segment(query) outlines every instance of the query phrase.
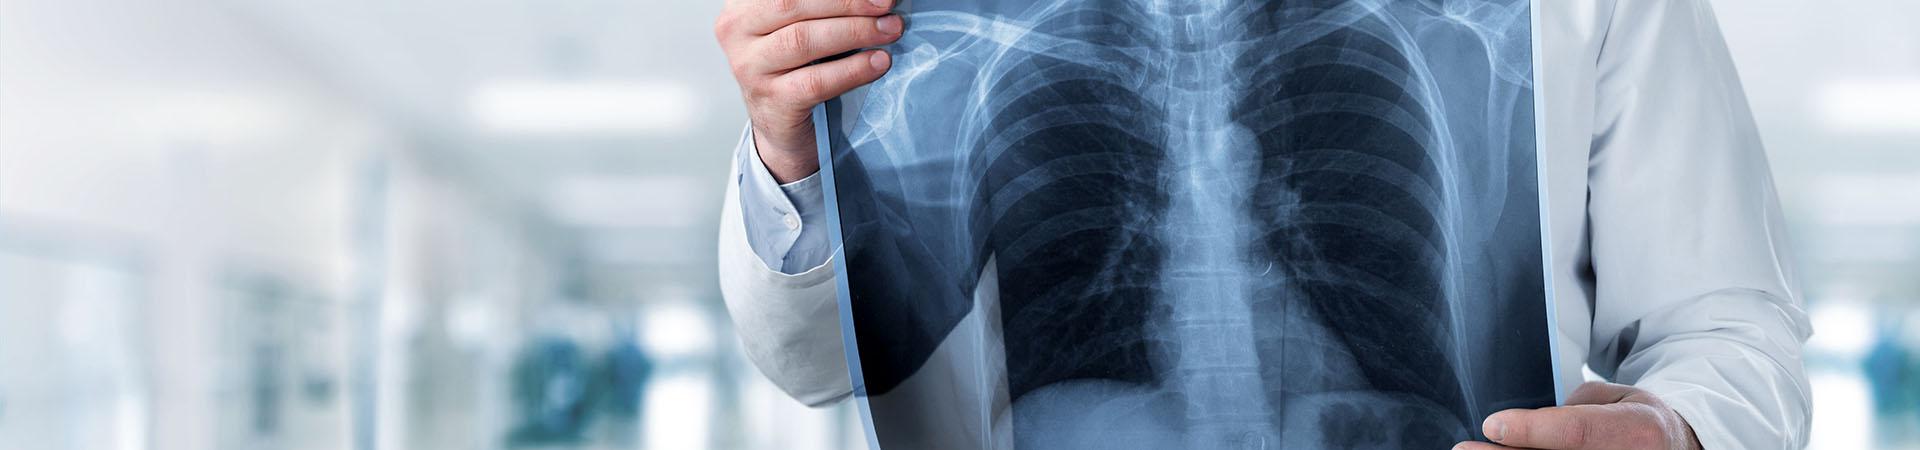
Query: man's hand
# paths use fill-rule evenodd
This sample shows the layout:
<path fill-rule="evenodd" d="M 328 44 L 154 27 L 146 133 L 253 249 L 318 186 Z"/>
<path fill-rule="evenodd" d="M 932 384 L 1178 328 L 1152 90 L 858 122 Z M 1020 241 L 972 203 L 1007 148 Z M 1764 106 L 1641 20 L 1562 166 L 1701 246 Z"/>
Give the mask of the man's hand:
<path fill-rule="evenodd" d="M 1590 381 L 1580 386 L 1567 398 L 1569 406 L 1544 408 L 1535 410 L 1513 409 L 1495 413 L 1484 422 L 1483 433 L 1499 445 L 1476 442 L 1460 443 L 1455 450 L 1485 450 L 1519 448 L 1566 450 L 1639 450 L 1644 449 L 1701 450 L 1692 430 L 1682 417 L 1648 392 L 1630 386 Z"/>
<path fill-rule="evenodd" d="M 878 79 L 893 63 L 885 51 L 873 50 L 815 65 L 814 61 L 858 49 L 883 45 L 898 40 L 904 25 L 900 16 L 889 14 L 894 0 L 730 0 L 715 24 L 715 34 L 730 63 L 733 74 L 742 91 L 761 159 L 778 182 L 785 183 L 804 178 L 819 170 L 810 110 L 815 105 Z"/>

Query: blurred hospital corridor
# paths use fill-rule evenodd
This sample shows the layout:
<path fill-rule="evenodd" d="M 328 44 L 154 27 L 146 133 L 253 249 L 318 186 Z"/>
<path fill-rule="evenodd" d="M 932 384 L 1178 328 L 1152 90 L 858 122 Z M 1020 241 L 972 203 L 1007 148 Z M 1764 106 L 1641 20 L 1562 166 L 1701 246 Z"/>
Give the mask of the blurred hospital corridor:
<path fill-rule="evenodd" d="M 664 36 L 700 36 L 719 5 L 605 1 L 384 2 L 7 0 L 0 3 L 0 450 L 576 448 L 580 449 L 853 448 L 860 440 L 850 409 L 806 410 L 764 380 L 739 352 L 717 293 L 712 252 L 725 152 L 741 125 L 719 53 L 666 45 Z"/>

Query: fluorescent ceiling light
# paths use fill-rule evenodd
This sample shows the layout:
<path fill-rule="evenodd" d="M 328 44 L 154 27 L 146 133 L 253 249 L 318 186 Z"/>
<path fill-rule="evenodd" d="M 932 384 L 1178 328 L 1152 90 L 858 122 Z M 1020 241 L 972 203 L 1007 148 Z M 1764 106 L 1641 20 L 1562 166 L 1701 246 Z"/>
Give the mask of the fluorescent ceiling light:
<path fill-rule="evenodd" d="M 1856 358 L 1864 355 L 1873 344 L 1876 313 L 1857 302 L 1841 298 L 1826 298 L 1816 304 L 1808 311 L 1808 315 L 1818 333 L 1806 343 L 1808 348 L 1825 354 L 1839 356 L 1846 358 Z"/>
<path fill-rule="evenodd" d="M 486 131 L 514 134 L 543 135 L 650 135 L 683 133 L 702 115 L 703 109 L 691 87 L 681 83 L 661 82 L 567 82 L 511 81 L 482 84 L 472 95 L 469 106 L 474 121 Z"/>
<path fill-rule="evenodd" d="M 1913 80 L 1849 81 L 1829 84 L 1819 91 L 1815 102 L 1821 118 L 1828 129 L 1845 133 L 1884 133 L 1895 132 L 1920 133 L 1920 79 Z"/>
<path fill-rule="evenodd" d="M 640 343 L 647 352 L 660 359 L 672 359 L 704 356 L 712 353 L 715 348 L 714 336 L 717 332 L 705 311 L 691 302 L 669 300 L 645 308 L 641 315 Z"/>

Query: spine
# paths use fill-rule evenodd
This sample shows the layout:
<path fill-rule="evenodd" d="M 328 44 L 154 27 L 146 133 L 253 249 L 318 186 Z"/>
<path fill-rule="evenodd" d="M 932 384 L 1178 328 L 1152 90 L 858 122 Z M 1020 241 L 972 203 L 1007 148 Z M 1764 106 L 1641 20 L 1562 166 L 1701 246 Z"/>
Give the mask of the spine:
<path fill-rule="evenodd" d="M 1268 404 L 1256 349 L 1251 307 L 1255 274 L 1245 250 L 1253 239 L 1251 224 L 1244 212 L 1256 170 L 1248 161 L 1258 161 L 1258 150 L 1230 120 L 1228 106 L 1220 96 L 1234 86 L 1226 54 L 1213 50 L 1226 40 L 1218 26 L 1229 9 L 1225 2 L 1209 2 L 1200 6 L 1188 5 L 1187 13 L 1162 16 L 1175 49 L 1170 67 L 1168 105 L 1175 159 L 1169 186 L 1174 186 L 1162 233 L 1169 246 L 1163 283 L 1169 323 L 1159 328 L 1169 333 L 1174 349 L 1171 386 L 1184 398 L 1188 448 L 1260 449 L 1278 445 L 1275 408 Z"/>

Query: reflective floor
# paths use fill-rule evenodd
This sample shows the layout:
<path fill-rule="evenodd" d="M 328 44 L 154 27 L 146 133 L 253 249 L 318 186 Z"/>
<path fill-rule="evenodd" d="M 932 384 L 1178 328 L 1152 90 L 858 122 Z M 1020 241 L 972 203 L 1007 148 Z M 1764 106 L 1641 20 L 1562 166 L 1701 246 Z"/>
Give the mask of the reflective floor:
<path fill-rule="evenodd" d="M 618 0 L 346 1 L 240 0 L 0 0 L 0 450 L 455 449 L 853 449 L 866 446 L 857 416 L 848 406 L 808 410 L 765 381 L 740 351 L 718 293 L 713 249 L 723 177 L 745 118 L 709 27 L 722 2 L 649 2 Z M 1788 0 L 1716 1 L 1769 147 L 1817 334 L 1806 352 L 1816 403 L 1814 449 L 1920 449 L 1920 260 L 1920 82 L 1920 4 L 1904 0 L 1811 3 Z"/>

